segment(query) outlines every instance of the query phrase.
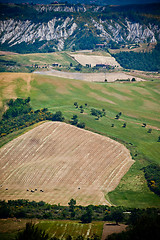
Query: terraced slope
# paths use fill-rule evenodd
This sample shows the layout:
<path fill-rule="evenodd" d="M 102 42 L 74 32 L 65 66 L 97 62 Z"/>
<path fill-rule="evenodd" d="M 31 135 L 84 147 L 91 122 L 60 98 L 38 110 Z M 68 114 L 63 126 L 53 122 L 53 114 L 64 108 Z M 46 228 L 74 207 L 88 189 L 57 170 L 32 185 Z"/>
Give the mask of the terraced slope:
<path fill-rule="evenodd" d="M 42 200 L 46 202 L 66 205 L 72 197 L 77 200 L 77 204 L 85 205 L 92 204 L 110 204 L 105 200 L 104 193 L 113 190 L 118 184 L 120 180 L 134 162 L 131 158 L 129 151 L 121 144 L 111 139 L 64 123 L 56 122 L 46 122 L 3 146 L 0 150 L 0 174 L 1 178 L 0 199 L 20 199 L 20 198 L 38 201 Z"/>

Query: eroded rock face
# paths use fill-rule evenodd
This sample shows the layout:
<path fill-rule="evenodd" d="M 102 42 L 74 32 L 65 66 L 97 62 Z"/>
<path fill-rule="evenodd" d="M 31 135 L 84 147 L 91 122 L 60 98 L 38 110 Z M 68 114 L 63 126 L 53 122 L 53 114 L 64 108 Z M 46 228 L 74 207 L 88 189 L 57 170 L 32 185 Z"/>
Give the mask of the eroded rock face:
<path fill-rule="evenodd" d="M 92 22 L 97 29 L 102 32 L 98 35 L 101 37 L 105 38 L 107 42 L 111 40 L 117 42 L 122 42 L 127 43 L 125 42 L 138 43 L 142 43 L 146 42 L 155 43 L 157 42 L 155 35 L 158 33 L 160 33 L 160 28 L 159 30 L 158 26 L 149 24 L 149 26 L 142 25 L 138 23 L 133 23 L 129 21 L 126 19 L 123 25 L 117 22 L 111 20 L 109 21 L 102 21 L 101 19 L 99 23 L 92 19 Z"/>
<path fill-rule="evenodd" d="M 75 45 L 78 40 L 78 35 L 82 30 L 85 35 L 85 32 L 91 31 L 94 37 L 101 39 L 102 42 L 106 44 L 110 41 L 118 43 L 142 43 L 146 42 L 151 43 L 156 43 L 160 38 L 160 29 L 157 25 L 151 24 L 146 25 L 142 25 L 139 23 L 135 23 L 131 22 L 127 19 L 123 22 L 112 20 L 97 20 L 92 17 L 81 19 L 78 16 L 74 15 L 71 17 L 55 17 L 47 22 L 36 23 L 28 20 L 24 21 L 11 19 L 5 20 L 0 20 L 0 44 L 7 44 L 12 47 L 13 46 L 21 43 L 32 44 L 36 41 L 42 42 L 43 41 L 48 42 L 55 41 L 53 44 L 53 48 L 60 51 L 64 49 L 64 47 L 71 48 Z M 51 11 L 51 9 L 40 5 L 36 7 L 38 7 L 38 11 Z M 84 11 L 85 13 L 85 8 L 81 9 L 74 9 L 65 7 L 64 11 Z M 58 11 L 63 10 L 58 8 L 53 11 Z M 94 10 L 97 11 L 96 7 Z"/>
<path fill-rule="evenodd" d="M 33 43 L 36 41 L 34 40 L 43 41 L 57 40 L 58 42 L 58 50 L 62 50 L 64 44 L 61 43 L 69 37 L 69 36 L 73 34 L 73 33 L 77 27 L 77 24 L 72 21 L 74 20 L 68 17 L 65 19 L 58 19 L 54 18 L 47 23 L 40 23 L 36 24 L 31 22 L 32 21 L 16 21 L 12 19 L 4 21 L 0 21 L 0 36 L 1 34 L 0 40 L 1 44 L 5 43 L 6 41 L 11 46 L 22 43 L 22 42 L 29 43 Z"/>

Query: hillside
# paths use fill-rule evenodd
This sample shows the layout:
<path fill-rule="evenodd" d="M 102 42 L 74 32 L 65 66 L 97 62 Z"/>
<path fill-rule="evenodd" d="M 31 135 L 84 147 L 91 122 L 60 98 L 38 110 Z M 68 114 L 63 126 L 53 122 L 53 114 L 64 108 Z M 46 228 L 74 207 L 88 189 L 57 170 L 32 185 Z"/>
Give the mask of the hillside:
<path fill-rule="evenodd" d="M 54 122 L 47 122 L 26 133 L 4 146 L 0 151 L 1 186 L 0 198 L 5 200 L 16 199 L 20 199 L 24 198 L 36 201 L 44 201 L 49 203 L 67 205 L 71 198 L 77 199 L 78 205 L 87 205 L 92 204 L 96 205 L 103 204 L 111 204 L 105 200 L 105 194 L 110 191 L 114 190 L 123 176 L 134 162 L 131 158 L 128 150 L 122 145 L 115 141 L 103 136 L 62 123 Z"/>
<path fill-rule="evenodd" d="M 103 48 L 118 48 L 127 45 L 147 43 L 155 43 L 160 40 L 159 32 L 160 30 L 160 21 L 158 9 L 159 5 L 152 5 L 140 7 L 136 6 L 128 7 L 99 6 L 93 5 L 73 5 L 67 4 L 33 5 L 1 4 L 0 13 L 0 50 L 7 50 L 21 53 L 38 52 L 49 52 L 67 50 L 92 49 L 101 46 L 96 44 L 103 44 Z"/>
<path fill-rule="evenodd" d="M 155 163 L 159 164 L 159 157 L 160 151 L 158 139 L 160 126 L 159 117 L 159 98 L 160 90 L 159 80 L 139 82 L 122 83 L 118 82 L 112 83 L 99 83 L 87 82 L 64 78 L 34 74 L 12 73 L 1 73 L 0 79 L 1 91 L 0 105 L 3 112 L 6 108 L 6 101 L 10 98 L 24 97 L 23 98 L 31 97 L 31 105 L 34 110 L 45 108 L 54 113 L 59 110 L 62 111 L 66 121 L 70 121 L 73 115 L 77 115 L 79 122 L 85 122 L 86 129 L 112 138 L 124 144 L 131 152 L 132 158 L 136 161 L 125 176 L 121 180 L 117 188 L 106 196 L 106 199 L 117 205 L 124 205 L 130 207 L 158 207 L 160 203 L 159 197 L 149 190 L 144 175 L 143 167 Z M 1 146 L 18 136 L 35 127 L 33 126 L 16 131 L 0 139 Z M 91 109 L 101 110 L 105 109 L 106 115 L 98 119 L 96 116 L 91 115 Z M 75 107 L 74 102 L 77 102 L 79 106 L 83 105 L 83 114 L 80 109 Z M 121 115 L 119 119 L 115 119 L 116 115 L 121 111 Z M 142 127 L 144 123 L 146 123 L 146 127 Z M 126 127 L 123 127 L 125 122 Z"/>

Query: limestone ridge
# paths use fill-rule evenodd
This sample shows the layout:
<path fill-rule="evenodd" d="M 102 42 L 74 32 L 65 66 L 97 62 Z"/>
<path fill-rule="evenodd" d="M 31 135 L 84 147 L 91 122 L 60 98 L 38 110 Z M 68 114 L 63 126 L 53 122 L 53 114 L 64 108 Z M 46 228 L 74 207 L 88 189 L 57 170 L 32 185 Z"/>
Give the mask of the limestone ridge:
<path fill-rule="evenodd" d="M 57 48 L 59 51 L 64 49 L 64 43 L 67 38 L 72 35 L 77 27 L 77 24 L 71 18 L 67 17 L 66 19 L 62 19 L 60 18 L 58 19 L 54 18 L 47 23 L 40 23 L 36 24 L 29 21 L 28 20 L 24 21 L 19 20 L 19 21 L 11 19 L 3 21 L 0 21 L 0 36 L 1 34 L 0 40 L 1 44 L 7 42 L 9 46 L 13 46 L 20 43 L 24 42 L 29 44 L 33 44 L 36 40 L 41 41 L 45 41 L 56 40 L 58 41 Z"/>
<path fill-rule="evenodd" d="M 51 50 L 57 50 L 61 51 L 67 49 L 71 50 L 80 43 L 79 50 L 83 46 L 83 42 L 88 41 L 94 44 L 91 46 L 102 43 L 107 46 L 111 41 L 121 45 L 123 44 L 150 43 L 155 43 L 160 40 L 160 28 L 158 24 L 150 23 L 134 22 L 125 17 L 123 20 L 122 18 L 116 19 L 107 18 L 107 16 L 103 17 L 103 13 L 106 7 L 98 6 L 90 6 L 86 7 L 83 5 L 79 6 L 67 6 L 63 5 L 58 6 L 48 5 L 34 5 L 33 8 L 38 14 L 50 14 L 50 19 L 47 21 L 33 21 L 33 19 L 23 19 L 20 17 L 8 17 L 5 19 L 1 18 L 0 23 L 0 44 L 1 50 L 5 45 L 9 50 L 16 46 L 17 47 L 22 43 L 27 46 L 37 44 L 37 49 L 42 51 L 47 47 Z M 97 17 L 96 13 L 101 13 L 102 17 Z"/>

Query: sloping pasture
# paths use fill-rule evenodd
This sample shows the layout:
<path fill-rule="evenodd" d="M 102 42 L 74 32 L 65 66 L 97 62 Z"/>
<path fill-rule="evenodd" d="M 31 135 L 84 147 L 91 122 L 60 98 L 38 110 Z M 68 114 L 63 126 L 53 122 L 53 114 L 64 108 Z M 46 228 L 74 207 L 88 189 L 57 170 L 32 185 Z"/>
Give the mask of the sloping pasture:
<path fill-rule="evenodd" d="M 132 155 L 136 161 L 127 173 L 122 179 L 115 191 L 109 193 L 109 200 L 107 194 L 106 198 L 114 204 L 137 207 L 160 207 L 159 197 L 150 191 L 144 177 L 143 167 L 152 163 L 160 163 L 160 148 L 157 140 L 160 134 L 160 107 L 160 84 L 159 80 L 142 82 L 128 83 L 93 83 L 63 78 L 34 74 L 12 73 L 1 73 L 0 78 L 0 88 L 1 110 L 5 109 L 7 99 L 19 97 L 31 97 L 31 104 L 34 110 L 46 107 L 53 112 L 61 110 L 67 120 L 70 120 L 74 113 L 78 115 L 79 122 L 86 122 L 86 129 L 105 135 L 123 142 L 131 151 Z M 90 113 L 91 108 L 102 109 L 103 107 L 106 111 L 106 116 L 97 120 Z M 8 135 L 0 140 L 1 145 L 23 132 L 22 130 Z M 78 106 L 87 104 L 87 107 L 84 107 L 84 113 L 82 114 L 79 109 L 75 108 L 74 102 L 78 102 Z M 122 112 L 120 119 L 116 121 L 115 117 L 118 112 Z M 127 124 L 126 129 L 121 126 L 125 123 Z M 152 128 L 152 132 L 148 133 L 148 128 Z M 147 124 L 145 128 L 142 127 L 143 123 Z M 114 127 L 110 126 L 114 123 Z"/>
<path fill-rule="evenodd" d="M 64 123 L 54 122 L 46 122 L 19 137 L 2 147 L 0 151 L 0 166 L 1 184 L 0 199 L 19 199 L 23 198 L 38 201 L 42 200 L 46 202 L 66 205 L 72 197 L 76 199 L 78 204 L 82 205 L 97 204 L 109 204 L 105 199 L 104 193 L 115 189 L 123 175 L 127 172 L 130 167 L 134 162 L 131 157 L 129 151 L 121 144 L 111 139 Z"/>

